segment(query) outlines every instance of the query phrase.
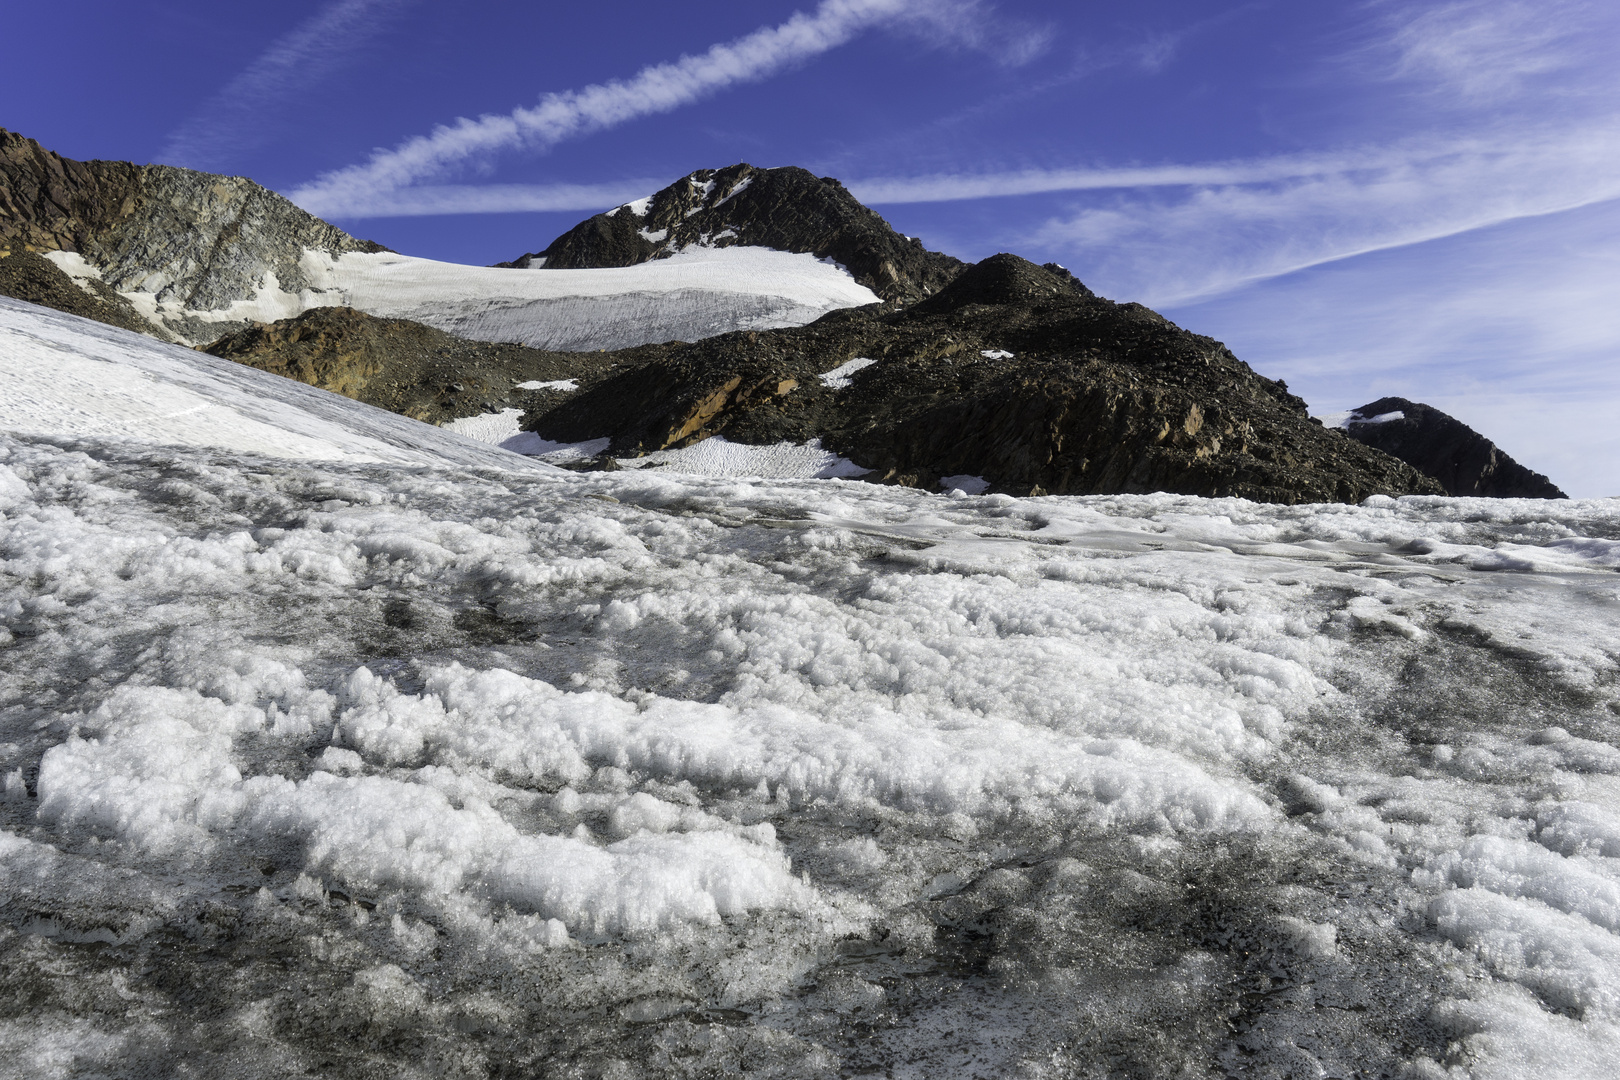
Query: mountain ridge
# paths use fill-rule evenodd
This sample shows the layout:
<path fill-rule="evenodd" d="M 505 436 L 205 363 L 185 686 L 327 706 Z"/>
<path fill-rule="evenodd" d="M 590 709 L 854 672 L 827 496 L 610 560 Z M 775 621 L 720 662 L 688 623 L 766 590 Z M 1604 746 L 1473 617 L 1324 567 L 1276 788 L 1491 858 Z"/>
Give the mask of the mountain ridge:
<path fill-rule="evenodd" d="M 237 327 L 221 322 L 210 326 L 183 310 L 220 311 L 258 292 L 271 272 L 279 289 L 294 293 L 312 284 L 303 262 L 306 250 L 333 254 L 387 251 L 382 245 L 357 238 L 299 208 L 284 197 L 244 177 L 227 177 L 163 165 L 68 159 L 19 134 L 0 128 L 0 254 L 66 252 L 80 255 L 94 267 L 96 279 L 119 293 L 138 292 L 150 296 L 152 311 L 141 314 L 178 337 L 209 339 Z"/>
<path fill-rule="evenodd" d="M 549 395 L 531 404 L 522 425 L 547 440 L 573 443 L 610 435 L 611 453 L 624 458 L 690 445 L 715 435 L 753 445 L 816 440 L 887 482 L 934 489 L 946 475 L 980 475 L 992 490 L 1015 494 L 1091 494 L 1163 491 L 1205 496 L 1237 496 L 1268 502 L 1359 501 L 1373 494 L 1440 494 L 1441 486 L 1404 463 L 1322 427 L 1283 383 L 1260 376 L 1214 340 L 1188 332 L 1139 304 L 1117 304 L 1098 297 L 1066 272 L 1001 253 L 970 267 L 940 293 L 911 307 L 847 309 L 797 329 L 722 335 L 694 343 L 644 347 L 608 377 L 571 395 Z"/>
<path fill-rule="evenodd" d="M 907 302 L 921 299 L 941 289 L 968 265 L 952 256 L 926 250 L 918 239 L 899 235 L 881 216 L 855 199 L 838 180 L 791 166 L 767 169 L 741 163 L 724 168 L 696 170 L 650 196 L 592 216 L 556 238 L 546 249 L 495 265 L 514 268 L 593 268 L 634 265 L 670 256 L 689 246 L 756 246 L 832 259 L 885 300 Z"/>
<path fill-rule="evenodd" d="M 1451 496 L 1512 497 L 1560 499 L 1569 497 L 1547 477 L 1518 463 L 1493 442 L 1459 420 L 1431 406 L 1399 397 L 1384 397 L 1352 410 L 1342 427 L 1351 438 L 1403 460 L 1440 483 Z"/>

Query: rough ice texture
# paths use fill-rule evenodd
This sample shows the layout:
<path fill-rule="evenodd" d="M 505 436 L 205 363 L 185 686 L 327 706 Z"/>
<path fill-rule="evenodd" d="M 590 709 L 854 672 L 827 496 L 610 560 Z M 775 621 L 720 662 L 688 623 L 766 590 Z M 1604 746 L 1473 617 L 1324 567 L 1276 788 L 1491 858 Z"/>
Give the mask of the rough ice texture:
<path fill-rule="evenodd" d="M 0 990 L 23 1008 L 0 1020 L 0 1044 L 13 1074 L 400 1075 L 1244 1075 L 1580 1078 L 1610 1075 L 1620 1041 L 1619 509 L 1614 502 L 1374 497 L 1362 505 L 1281 506 L 1164 495 L 1020 499 L 823 482 L 479 468 L 407 459 L 325 461 L 105 438 L 97 430 L 0 437 Z M 9 321 L 2 358 L 33 333 L 59 365 L 138 338 L 71 334 L 45 316 L 1 307 Z M 247 399 L 255 373 L 229 367 Z"/>

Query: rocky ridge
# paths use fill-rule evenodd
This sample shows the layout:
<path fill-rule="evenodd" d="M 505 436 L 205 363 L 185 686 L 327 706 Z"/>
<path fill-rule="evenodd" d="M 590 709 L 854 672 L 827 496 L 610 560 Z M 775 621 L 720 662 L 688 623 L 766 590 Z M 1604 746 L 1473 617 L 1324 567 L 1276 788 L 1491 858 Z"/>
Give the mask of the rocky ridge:
<path fill-rule="evenodd" d="M 498 265 L 511 267 L 586 268 L 628 266 L 670 256 L 690 246 L 758 246 L 834 260 L 885 300 L 913 301 L 939 291 L 966 266 L 951 256 L 926 250 L 919 240 L 896 233 L 881 216 L 855 199 L 838 180 L 794 167 L 763 169 L 742 163 L 718 170 L 698 170 L 648 197 L 591 217 L 554 240 L 546 249 Z"/>
<path fill-rule="evenodd" d="M 271 324 L 255 324 L 207 345 L 207 353 L 322 388 L 394 412 L 434 424 L 509 408 L 521 408 L 548 393 L 522 389 L 518 383 L 603 378 L 623 360 L 617 354 L 549 352 L 514 344 L 495 344 L 464 339 L 410 320 L 378 318 L 346 307 L 323 307 Z"/>
<path fill-rule="evenodd" d="M 1545 476 L 1522 466 L 1483 435 L 1438 409 L 1400 397 L 1384 397 L 1353 410 L 1343 425 L 1349 437 L 1398 458 L 1439 482 L 1451 496 L 1558 499 L 1569 497 Z"/>
<path fill-rule="evenodd" d="M 22 136 L 0 128 L 0 254 L 62 252 L 79 254 L 99 281 L 115 291 L 151 299 L 144 317 L 173 336 L 194 342 L 208 342 L 246 324 L 243 320 L 206 320 L 186 312 L 221 312 L 269 287 L 295 294 L 312 284 L 301 263 L 307 250 L 332 254 L 384 251 L 380 245 L 353 237 L 246 178 L 222 176 L 167 166 L 67 159 Z"/>
<path fill-rule="evenodd" d="M 1440 494 L 1441 486 L 1409 466 L 1320 425 L 1283 383 L 1260 377 L 1217 341 L 1185 331 L 1145 307 L 1100 299 L 1065 271 L 1002 254 L 971 267 L 937 295 L 901 310 L 873 307 L 836 312 L 804 328 L 726 334 L 697 343 L 642 347 L 593 385 L 532 404 L 523 425 L 549 440 L 575 442 L 611 435 L 610 453 L 624 458 L 684 446 L 718 435 L 740 443 L 804 442 L 814 438 L 890 483 L 937 489 L 942 476 L 980 475 L 993 490 L 1023 495 L 1168 491 L 1203 496 L 1238 496 L 1266 502 L 1359 501 L 1373 494 Z"/>

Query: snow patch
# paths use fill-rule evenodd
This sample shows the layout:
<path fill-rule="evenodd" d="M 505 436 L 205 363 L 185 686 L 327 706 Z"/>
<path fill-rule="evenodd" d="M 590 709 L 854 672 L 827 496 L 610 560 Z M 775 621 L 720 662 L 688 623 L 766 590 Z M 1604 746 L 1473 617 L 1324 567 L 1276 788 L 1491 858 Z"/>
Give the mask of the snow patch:
<path fill-rule="evenodd" d="M 836 389 L 848 388 L 851 384 L 851 376 L 860 371 L 877 363 L 876 359 L 856 357 L 827 372 L 819 374 L 819 378 L 824 387 Z"/>
<path fill-rule="evenodd" d="M 654 196 L 647 196 L 624 204 L 606 212 L 604 216 L 613 217 L 621 210 L 628 210 L 637 217 L 644 217 L 649 212 Z"/>
<path fill-rule="evenodd" d="M 658 451 L 639 458 L 619 460 L 621 465 L 634 470 L 662 466 L 674 472 L 711 477 L 788 479 L 793 478 L 816 479 L 854 478 L 869 474 L 872 470 L 860 467 L 847 459 L 822 448 L 819 438 L 804 444 L 783 442 L 772 445 L 750 445 L 729 442 L 721 436 L 713 436 L 686 448 Z"/>
<path fill-rule="evenodd" d="M 520 459 L 422 423 L 297 382 L 109 326 L 0 297 L 0 430 L 23 433 L 139 440 L 154 443 L 214 448 L 294 459 L 525 467 Z"/>

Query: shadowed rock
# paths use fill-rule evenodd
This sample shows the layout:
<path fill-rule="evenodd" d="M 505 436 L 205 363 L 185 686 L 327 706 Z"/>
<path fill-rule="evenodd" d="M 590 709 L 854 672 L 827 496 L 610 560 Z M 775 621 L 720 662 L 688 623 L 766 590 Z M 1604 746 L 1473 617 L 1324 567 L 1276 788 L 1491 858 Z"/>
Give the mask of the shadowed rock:
<path fill-rule="evenodd" d="M 611 435 L 615 454 L 630 456 L 687 445 L 718 434 L 741 443 L 803 442 L 814 438 L 889 482 L 934 489 L 942 476 L 983 475 L 993 489 L 1012 493 L 1089 494 L 1162 491 L 1278 502 L 1358 501 L 1372 494 L 1442 493 L 1439 485 L 1403 463 L 1319 426 L 1285 384 L 1260 377 L 1216 341 L 1184 331 L 1145 307 L 1099 299 L 1060 267 L 1040 267 L 1012 255 L 997 255 L 969 269 L 929 300 L 899 311 L 871 308 L 838 311 L 804 328 L 727 334 L 696 343 L 644 347 L 610 376 L 562 400 L 537 402 L 524 423 L 547 439 L 573 442 Z M 876 361 L 851 373 L 845 386 L 820 377 L 858 357 Z"/>
<path fill-rule="evenodd" d="M 317 308 L 291 319 L 252 326 L 222 338 L 206 348 L 210 354 L 290 378 L 432 424 L 522 405 L 549 393 L 520 390 L 518 382 L 603 378 L 616 364 L 599 353 L 555 353 L 518 345 L 470 341 L 409 320 L 379 318 L 345 307 Z"/>
<path fill-rule="evenodd" d="M 1464 496 L 1513 497 L 1555 499 L 1568 497 L 1550 479 L 1521 465 L 1478 432 L 1438 409 L 1398 397 L 1385 397 L 1355 409 L 1344 428 L 1351 438 L 1398 458 L 1440 483 L 1449 495 Z M 1381 419 L 1399 412 L 1399 417 Z"/>
<path fill-rule="evenodd" d="M 25 250 L 18 250 L 0 258 L 0 294 L 136 332 L 173 340 L 163 329 L 143 318 L 128 300 L 100 281 L 77 281 L 44 256 Z"/>

